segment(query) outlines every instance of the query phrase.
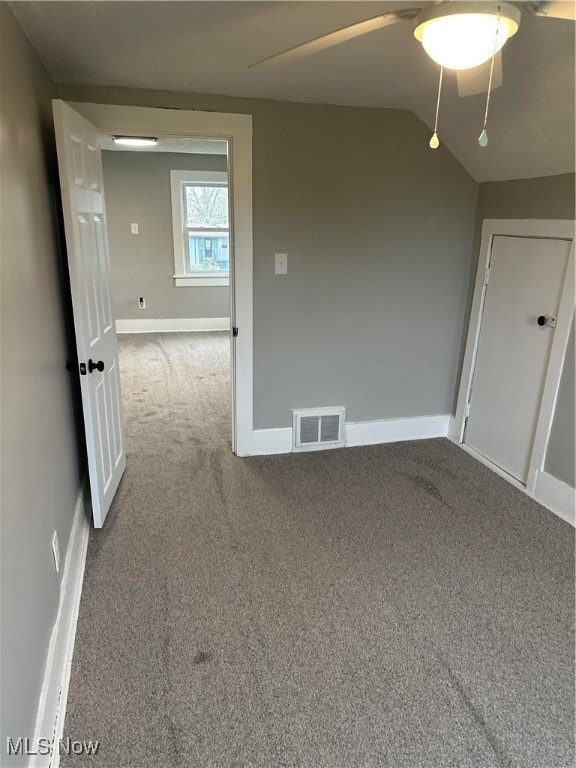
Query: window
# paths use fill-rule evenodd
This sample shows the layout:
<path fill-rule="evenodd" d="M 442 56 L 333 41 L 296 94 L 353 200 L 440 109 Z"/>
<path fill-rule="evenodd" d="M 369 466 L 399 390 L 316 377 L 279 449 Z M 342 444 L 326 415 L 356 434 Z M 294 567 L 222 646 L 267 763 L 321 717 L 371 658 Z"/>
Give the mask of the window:
<path fill-rule="evenodd" d="M 177 286 L 188 286 L 229 285 L 230 249 L 229 214 L 227 173 L 220 172 L 171 171 L 171 183 L 175 268 L 175 282 Z"/>

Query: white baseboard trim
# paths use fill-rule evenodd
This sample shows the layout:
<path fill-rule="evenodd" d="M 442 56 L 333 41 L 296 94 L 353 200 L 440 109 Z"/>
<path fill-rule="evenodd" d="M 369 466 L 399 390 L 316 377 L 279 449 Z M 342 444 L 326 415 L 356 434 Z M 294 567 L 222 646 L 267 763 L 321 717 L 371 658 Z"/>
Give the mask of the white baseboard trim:
<path fill-rule="evenodd" d="M 454 442 L 459 442 L 459 428 L 458 424 L 454 415 L 450 415 L 449 418 L 447 437 Z"/>
<path fill-rule="evenodd" d="M 252 449 L 253 455 L 266 455 L 283 454 L 292 452 L 293 446 L 293 431 L 291 427 L 285 428 L 278 428 L 255 430 L 253 432 Z"/>
<path fill-rule="evenodd" d="M 345 424 L 345 446 L 350 447 L 440 437 L 446 436 L 448 431 L 449 415 L 444 415 L 412 418 L 359 422 L 353 422 Z M 293 431 L 291 427 L 253 430 L 252 455 L 268 455 L 290 453 L 293 449 Z"/>
<path fill-rule="evenodd" d="M 39 745 L 39 739 L 53 740 L 53 745 L 58 745 L 63 733 L 67 697 L 80 600 L 82 589 L 90 525 L 85 491 L 83 487 L 78 497 L 60 586 L 60 603 L 50 642 L 37 716 L 33 745 Z M 39 754 L 31 758 L 28 768 L 57 768 L 59 764 L 59 753 L 56 747 L 53 756 Z"/>
<path fill-rule="evenodd" d="M 449 415 L 438 415 L 412 418 L 402 418 L 351 423 L 346 423 L 346 447 L 358 446 L 443 437 L 448 434 Z"/>
<path fill-rule="evenodd" d="M 540 503 L 545 506 L 551 511 L 574 527 L 576 527 L 576 491 L 571 486 L 556 478 L 552 475 L 543 471 L 538 471 L 536 477 L 536 481 L 534 489 L 534 498 Z"/>
<path fill-rule="evenodd" d="M 188 318 L 166 319 L 155 319 L 141 318 L 137 319 L 116 319 L 116 333 L 146 333 L 169 332 L 204 331 L 225 331 L 230 329 L 230 318 Z"/>

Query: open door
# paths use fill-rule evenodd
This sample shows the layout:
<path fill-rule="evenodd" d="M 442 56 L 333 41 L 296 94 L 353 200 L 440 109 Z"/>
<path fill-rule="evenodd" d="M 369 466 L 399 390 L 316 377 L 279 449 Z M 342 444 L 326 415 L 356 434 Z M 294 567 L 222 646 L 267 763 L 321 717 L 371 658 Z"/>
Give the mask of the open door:
<path fill-rule="evenodd" d="M 126 465 L 123 431 L 116 331 L 112 311 L 110 289 L 110 270 L 105 211 L 101 154 L 98 130 L 61 100 L 53 100 L 53 107 L 65 229 L 85 430 L 94 527 L 100 528 L 103 524 Z"/>

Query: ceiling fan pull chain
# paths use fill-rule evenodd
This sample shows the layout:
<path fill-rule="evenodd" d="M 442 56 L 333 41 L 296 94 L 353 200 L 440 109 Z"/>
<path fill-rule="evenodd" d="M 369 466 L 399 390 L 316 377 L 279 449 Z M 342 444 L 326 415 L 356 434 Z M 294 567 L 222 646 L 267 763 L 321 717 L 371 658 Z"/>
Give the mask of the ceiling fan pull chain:
<path fill-rule="evenodd" d="M 489 108 L 492 85 L 495 59 L 498 43 L 498 36 L 500 20 L 500 6 L 498 6 L 498 13 L 496 27 L 495 43 L 491 63 L 490 69 L 485 112 L 484 118 L 483 129 L 478 139 L 478 142 L 481 147 L 486 147 L 488 143 L 488 136 L 486 131 Z"/>
<path fill-rule="evenodd" d="M 439 140 L 437 134 L 439 111 L 443 78 L 443 68 L 441 65 L 440 71 L 438 91 L 436 109 L 435 122 L 434 127 L 434 131 L 429 143 L 430 148 L 434 149 L 438 148 L 439 144 Z"/>

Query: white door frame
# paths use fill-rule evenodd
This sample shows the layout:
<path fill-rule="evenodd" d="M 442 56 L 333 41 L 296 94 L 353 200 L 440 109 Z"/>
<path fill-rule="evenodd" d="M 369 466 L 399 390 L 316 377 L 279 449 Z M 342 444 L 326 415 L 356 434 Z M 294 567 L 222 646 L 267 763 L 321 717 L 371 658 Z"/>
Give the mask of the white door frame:
<path fill-rule="evenodd" d="M 231 232 L 233 240 L 233 268 L 230 273 L 231 326 L 238 328 L 238 337 L 231 338 L 232 394 L 232 449 L 239 456 L 251 455 L 253 451 L 253 242 L 252 219 L 252 115 L 223 113 L 71 102 L 67 102 L 104 133 L 170 137 L 222 138 L 228 140 L 228 155 L 231 219 Z"/>
<path fill-rule="evenodd" d="M 474 371 L 477 355 L 486 291 L 486 275 L 490 260 L 493 238 L 498 235 L 524 237 L 559 239 L 571 240 L 571 246 L 558 313 L 557 324 L 553 338 L 540 407 L 526 486 L 514 480 L 484 457 L 483 462 L 515 484 L 525 489 L 530 495 L 534 494 L 538 473 L 542 471 L 555 408 L 561 375 L 575 307 L 575 222 L 571 220 L 509 220 L 487 219 L 483 221 L 482 234 L 474 292 L 456 410 L 454 436 L 455 442 L 463 444 L 466 406 L 470 398 Z"/>

